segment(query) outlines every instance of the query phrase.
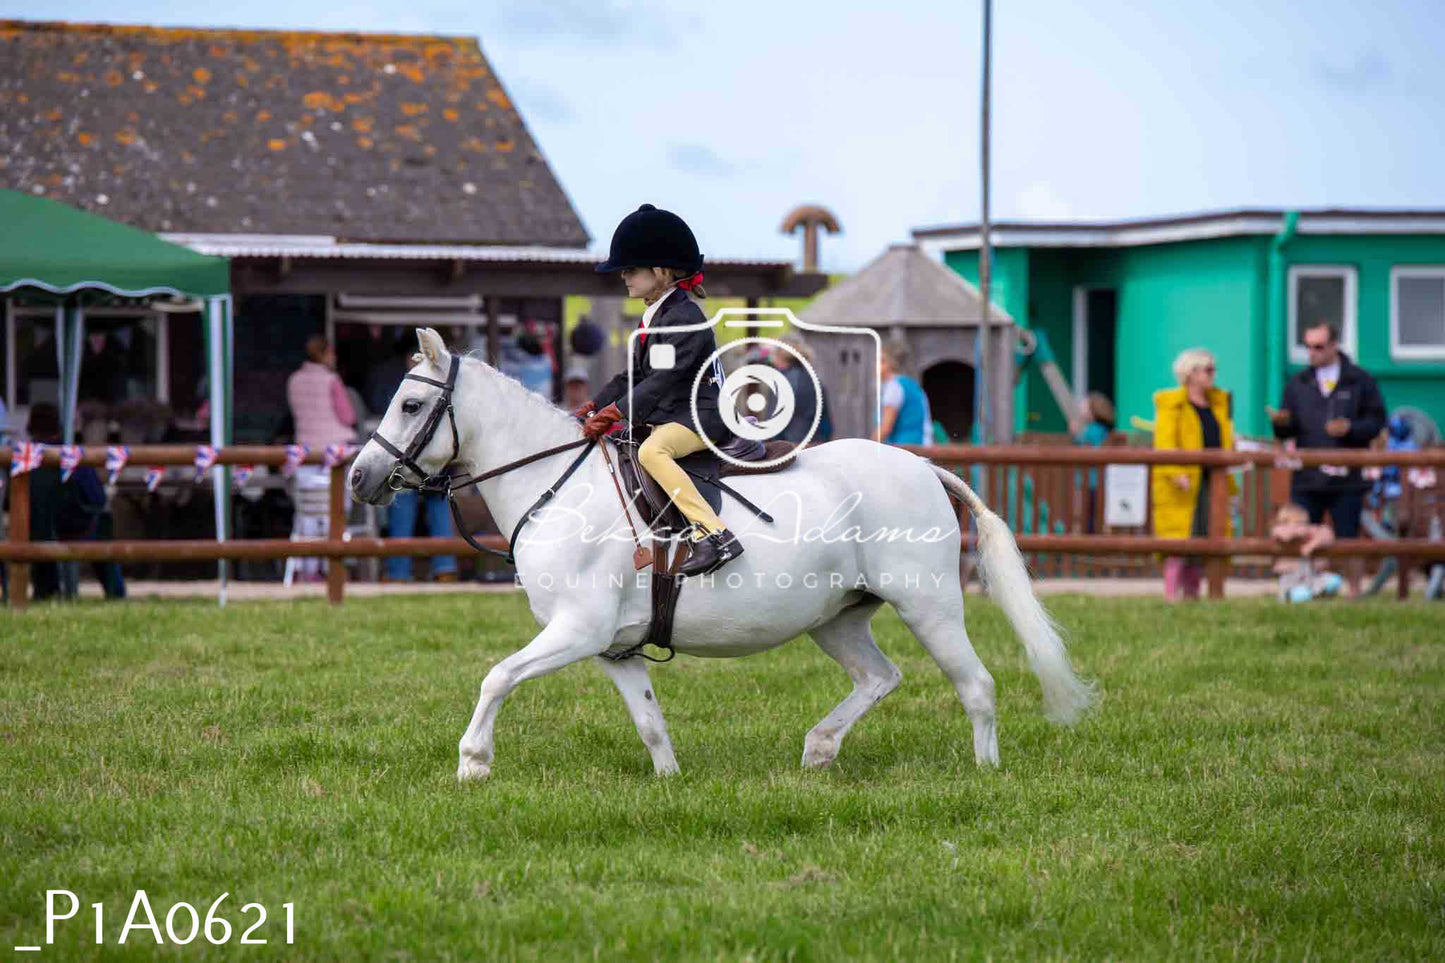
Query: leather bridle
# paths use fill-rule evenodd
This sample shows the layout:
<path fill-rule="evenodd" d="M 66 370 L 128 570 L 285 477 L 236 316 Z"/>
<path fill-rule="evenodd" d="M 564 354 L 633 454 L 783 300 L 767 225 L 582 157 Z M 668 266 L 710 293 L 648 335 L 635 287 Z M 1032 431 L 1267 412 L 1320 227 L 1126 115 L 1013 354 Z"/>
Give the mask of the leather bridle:
<path fill-rule="evenodd" d="M 402 380 L 413 380 L 441 388 L 423 427 L 404 452 L 381 435 L 378 429 L 370 437 L 399 462 L 387 479 L 388 486 L 395 492 L 409 488 L 422 492 L 441 492 L 447 490 L 452 476 L 444 474 L 429 475 L 420 468 L 415 459 L 431 442 L 444 415 L 449 419 L 453 442 L 453 454 L 446 464 L 454 463 L 459 453 L 459 439 L 452 400 L 460 364 L 460 356 L 452 355 L 447 380 L 443 382 L 423 376 L 409 373 Z M 403 469 L 412 471 L 417 477 L 418 484 L 408 484 Z"/>
<path fill-rule="evenodd" d="M 452 355 L 447 380 L 443 382 L 423 376 L 409 373 L 402 380 L 413 380 L 441 388 L 423 427 L 404 452 L 375 431 L 370 435 L 385 451 L 398 459 L 398 463 L 386 480 L 392 491 L 412 490 L 425 494 L 441 494 L 447 498 L 458 532 L 475 550 L 503 557 L 510 564 L 515 563 L 514 548 L 522 528 L 535 512 L 557 494 L 557 490 L 575 471 L 598 442 L 584 438 L 540 451 L 469 478 L 450 474 L 446 470 L 459 457 L 459 437 L 452 400 L 460 365 L 460 356 Z M 556 482 L 546 490 L 521 517 L 510 536 L 508 552 L 502 552 L 479 544 L 465 527 L 455 496 L 456 491 L 560 452 L 586 446 Z M 453 442 L 453 453 L 440 473 L 429 475 L 416 463 L 417 456 L 431 443 L 444 415 L 449 419 Z M 418 480 L 413 484 L 405 477 L 404 470 L 412 472 Z"/>

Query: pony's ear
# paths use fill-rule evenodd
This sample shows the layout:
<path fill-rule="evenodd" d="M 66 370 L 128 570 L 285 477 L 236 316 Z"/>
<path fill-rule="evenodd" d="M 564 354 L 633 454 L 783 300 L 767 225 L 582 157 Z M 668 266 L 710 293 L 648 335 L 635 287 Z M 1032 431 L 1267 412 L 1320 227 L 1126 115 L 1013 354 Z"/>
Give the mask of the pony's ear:
<path fill-rule="evenodd" d="M 430 328 L 419 328 L 417 332 L 418 340 L 422 356 L 435 367 L 440 368 L 447 353 L 443 340 L 435 330 Z"/>

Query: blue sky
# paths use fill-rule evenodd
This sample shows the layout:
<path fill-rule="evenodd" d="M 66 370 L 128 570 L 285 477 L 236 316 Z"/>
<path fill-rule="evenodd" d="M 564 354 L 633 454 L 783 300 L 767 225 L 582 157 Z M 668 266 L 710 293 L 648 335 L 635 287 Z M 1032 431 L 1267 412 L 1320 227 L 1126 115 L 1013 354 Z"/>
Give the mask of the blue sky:
<path fill-rule="evenodd" d="M 822 241 L 825 268 L 853 270 L 917 226 L 978 219 L 978 118 L 980 8 L 978 2 L 798 3 L 743 0 L 683 7 L 658 0 L 532 0 L 315 3 L 304 0 L 258 0 L 218 9 L 170 0 L 0 0 L 0 17 L 165 24 L 442 33 L 477 36 L 597 243 L 604 246 L 617 220 L 644 200 L 676 210 L 691 222 L 709 256 L 796 257 L 800 242 L 777 233 L 784 212 L 800 202 L 823 203 L 839 215 L 845 234 Z M 995 0 L 993 212 L 998 219 L 1128 218 L 1237 206 L 1445 207 L 1445 138 L 1439 130 L 1445 83 L 1445 0 L 1378 0 L 1369 4 L 1331 0 L 1226 0 L 1202 4 L 1116 0 Z"/>

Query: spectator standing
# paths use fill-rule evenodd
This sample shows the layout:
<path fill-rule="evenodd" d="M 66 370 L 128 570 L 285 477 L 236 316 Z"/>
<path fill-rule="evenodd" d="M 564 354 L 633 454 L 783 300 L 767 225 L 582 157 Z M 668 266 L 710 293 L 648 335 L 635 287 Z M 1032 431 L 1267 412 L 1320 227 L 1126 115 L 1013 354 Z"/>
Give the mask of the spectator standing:
<path fill-rule="evenodd" d="M 882 397 L 881 422 L 877 439 L 890 444 L 931 445 L 933 438 L 933 425 L 927 396 L 920 384 L 906 372 L 909 358 L 906 342 L 894 341 L 883 346 L 881 357 Z"/>
<path fill-rule="evenodd" d="M 779 349 L 771 353 L 772 364 L 782 373 L 792 391 L 794 402 L 794 411 L 789 423 L 776 439 L 796 444 L 804 440 L 812 426 L 822 400 L 815 389 L 813 378 L 804 364 L 800 364 L 790 351 Z M 801 334 L 794 331 L 783 335 L 779 340 L 802 356 L 809 366 L 814 361 L 811 347 Z M 820 419 L 818 433 L 814 433 L 813 441 L 823 441 L 819 436 L 823 425 Z"/>
<path fill-rule="evenodd" d="M 110 538 L 110 517 L 106 510 L 106 494 L 93 467 L 77 467 L 64 482 L 59 467 L 43 466 L 30 473 L 31 537 L 33 541 L 78 541 Z M 45 562 L 32 565 L 34 599 L 73 598 L 78 594 L 79 564 L 74 562 Z M 58 406 L 48 403 L 38 403 L 31 407 L 26 436 L 33 441 L 52 446 L 61 444 L 61 420 Z M 119 565 L 112 563 L 96 563 L 95 570 L 107 598 L 125 598 L 125 589 Z"/>
<path fill-rule="evenodd" d="M 306 342 L 307 359 L 287 380 L 287 398 L 295 424 L 296 442 L 317 450 L 331 444 L 348 443 L 354 439 L 356 418 L 347 390 L 336 371 L 336 354 L 324 337 L 316 335 Z"/>
<path fill-rule="evenodd" d="M 295 428 L 295 441 L 317 452 L 329 445 L 350 443 L 355 435 L 356 416 L 345 386 L 336 371 L 336 353 L 324 337 L 316 334 L 306 342 L 307 359 L 288 379 L 286 389 L 288 401 Z M 301 465 L 296 472 L 296 485 L 307 488 L 329 488 L 330 471 L 322 465 Z M 325 535 L 328 519 L 322 516 L 303 518 L 300 535 Z M 301 568 L 303 579 L 314 580 L 321 578 L 322 560 L 310 556 L 302 560 Z M 350 487 L 344 486 L 346 512 L 350 509 Z"/>
<path fill-rule="evenodd" d="M 1385 402 L 1375 379 L 1340 350 L 1338 330 L 1331 324 L 1316 324 L 1303 332 L 1310 366 L 1286 383 L 1280 410 L 1268 409 L 1276 439 L 1294 440 L 1299 449 L 1366 449 L 1386 424 Z M 1306 509 L 1312 524 L 1321 523 L 1328 511 L 1336 538 L 1358 538 L 1364 495 L 1369 486 L 1359 467 L 1303 466 L 1291 475 L 1290 500 Z M 1363 568 L 1362 559 L 1352 558 L 1344 563 L 1352 595 L 1358 595 Z"/>
<path fill-rule="evenodd" d="M 570 412 L 592 398 L 589 370 L 585 364 L 573 364 L 567 371 L 564 378 L 563 398 L 561 406 Z"/>
<path fill-rule="evenodd" d="M 529 389 L 542 395 L 548 400 L 552 400 L 554 365 L 549 334 L 541 323 L 529 320 L 519 326 L 515 335 L 501 344 L 501 355 L 498 366 L 503 373 L 515 378 Z"/>
<path fill-rule="evenodd" d="M 416 351 L 417 343 L 415 338 L 404 335 L 393 339 L 386 348 L 386 356 L 370 367 L 364 377 L 362 394 L 367 407 L 376 419 L 383 418 L 398 387 L 411 366 L 410 355 Z"/>
<path fill-rule="evenodd" d="M 1080 413 L 1070 424 L 1070 432 L 1074 442 L 1082 446 L 1101 447 L 1107 442 L 1116 425 L 1116 410 L 1110 399 L 1100 392 L 1090 392 L 1086 397 Z M 1097 530 L 1096 506 L 1099 483 L 1097 467 L 1090 467 L 1087 471 L 1087 484 L 1083 487 L 1086 498 L 1083 515 L 1086 522 L 1085 532 L 1092 534 Z"/>
<path fill-rule="evenodd" d="M 1208 350 L 1197 348 L 1184 351 L 1174 361 L 1173 370 L 1179 387 L 1155 392 L 1155 450 L 1232 450 L 1234 437 L 1228 393 L 1215 386 L 1216 361 Z M 1208 535 L 1209 484 L 1213 471 L 1221 469 L 1189 465 L 1157 465 L 1151 473 L 1153 524 L 1156 537 L 1178 539 Z M 1167 601 L 1198 598 L 1204 563 L 1198 556 L 1169 556 L 1164 559 L 1164 590 Z M 1230 494 L 1238 493 L 1237 482 L 1229 475 Z"/>

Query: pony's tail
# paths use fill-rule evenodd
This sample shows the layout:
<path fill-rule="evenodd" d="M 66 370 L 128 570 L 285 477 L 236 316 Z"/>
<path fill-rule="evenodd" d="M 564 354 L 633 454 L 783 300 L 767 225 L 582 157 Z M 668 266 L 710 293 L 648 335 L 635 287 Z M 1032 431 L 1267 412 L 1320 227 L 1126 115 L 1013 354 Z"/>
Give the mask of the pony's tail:
<path fill-rule="evenodd" d="M 984 582 L 989 595 L 1003 610 L 1025 648 L 1031 668 L 1041 684 L 1046 716 L 1057 724 L 1073 724 L 1094 702 L 1093 684 L 1080 679 L 1073 671 L 1059 627 L 1034 594 L 1027 568 L 1010 529 L 960 477 L 935 465 L 930 465 L 948 492 L 964 504 L 975 518 L 978 532 L 978 551 Z"/>

